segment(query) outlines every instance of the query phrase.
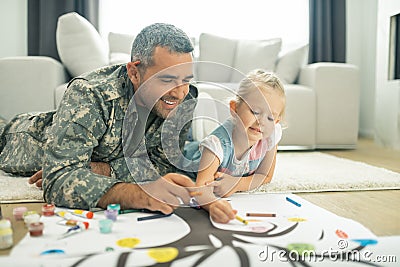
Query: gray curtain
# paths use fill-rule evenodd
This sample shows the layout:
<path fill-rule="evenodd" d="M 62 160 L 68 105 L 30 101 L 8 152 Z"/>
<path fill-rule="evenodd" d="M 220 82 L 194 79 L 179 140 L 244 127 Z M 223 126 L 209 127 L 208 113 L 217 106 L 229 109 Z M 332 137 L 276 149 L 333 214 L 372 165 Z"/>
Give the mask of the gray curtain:
<path fill-rule="evenodd" d="M 346 0 L 309 0 L 310 22 L 309 51 L 309 63 L 320 62 L 340 62 L 344 63 L 346 59 Z"/>
<path fill-rule="evenodd" d="M 33 56 L 48 56 L 59 60 L 56 44 L 56 32 L 57 20 L 60 15 L 75 11 L 87 19 L 97 28 L 98 26 L 99 0 L 28 0 L 28 55 Z"/>
<path fill-rule="evenodd" d="M 400 14 L 397 14 L 395 17 L 395 21 L 396 29 L 394 39 L 395 37 L 394 43 L 395 41 L 395 54 L 394 73 L 394 79 L 400 79 Z"/>

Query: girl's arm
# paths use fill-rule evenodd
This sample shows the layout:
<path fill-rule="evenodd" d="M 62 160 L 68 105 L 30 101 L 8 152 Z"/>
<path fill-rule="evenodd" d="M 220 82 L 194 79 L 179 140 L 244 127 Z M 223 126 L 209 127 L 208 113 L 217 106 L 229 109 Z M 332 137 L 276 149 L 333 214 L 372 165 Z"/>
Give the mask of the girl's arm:
<path fill-rule="evenodd" d="M 199 201 L 197 202 L 204 203 L 202 206 L 203 209 L 207 210 L 214 221 L 220 223 L 227 223 L 235 218 L 237 211 L 232 209 L 230 203 L 225 200 L 220 200 L 216 199 L 212 191 L 213 187 L 209 187 L 201 191 L 204 193 L 208 193 L 212 194 L 212 197 L 206 196 L 209 194 L 204 194 L 195 198 Z M 214 181 L 214 176 L 218 169 L 220 165 L 220 161 L 217 156 L 208 149 L 204 147 L 200 163 L 198 174 L 196 180 L 196 186 L 203 187 L 209 184 Z"/>
<path fill-rule="evenodd" d="M 204 146 L 200 162 L 198 173 L 196 180 L 196 186 L 203 186 L 214 181 L 214 175 L 217 171 L 220 164 L 219 158 L 212 152 Z"/>
<path fill-rule="evenodd" d="M 269 151 L 268 151 L 263 160 L 255 172 L 250 182 L 247 186 L 247 190 L 251 190 L 255 189 L 263 184 L 269 183 L 272 179 L 275 170 L 276 160 L 277 147 L 275 147 L 275 148 Z"/>
<path fill-rule="evenodd" d="M 227 193 L 223 195 L 225 197 L 229 196 L 236 192 L 241 191 L 247 191 L 252 190 L 258 187 L 263 184 L 269 183 L 271 180 L 275 169 L 277 146 L 276 148 L 267 152 L 264 158 L 257 169 L 253 175 L 242 177 L 238 180 L 240 181 Z M 229 175 L 223 174 L 224 179 L 228 178 Z"/>

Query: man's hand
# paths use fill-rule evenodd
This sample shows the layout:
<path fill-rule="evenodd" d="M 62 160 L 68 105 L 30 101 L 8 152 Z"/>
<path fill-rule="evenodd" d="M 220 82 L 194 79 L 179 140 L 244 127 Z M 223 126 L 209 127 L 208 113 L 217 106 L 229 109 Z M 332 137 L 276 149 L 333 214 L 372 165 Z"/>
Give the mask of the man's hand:
<path fill-rule="evenodd" d="M 122 209 L 126 209 L 135 208 L 139 209 L 143 208 L 155 211 L 160 211 L 166 214 L 172 213 L 174 209 L 178 207 L 180 203 L 178 197 L 185 203 L 189 203 L 190 197 L 189 192 L 186 187 L 193 187 L 194 185 L 193 181 L 186 176 L 174 173 L 170 173 L 155 181 L 140 185 L 129 183 L 119 183 L 113 186 L 99 201 L 97 206 L 105 209 L 108 204 L 119 203 Z"/>
<path fill-rule="evenodd" d="M 29 178 L 28 183 L 31 184 L 35 184 L 37 187 L 42 188 L 42 180 L 43 170 L 41 170 L 37 172 Z"/>
<path fill-rule="evenodd" d="M 91 162 L 90 164 L 92 172 L 98 174 L 111 177 L 111 169 L 109 164 L 108 163 L 100 162 Z M 28 181 L 29 184 L 35 184 L 37 187 L 42 188 L 43 170 L 40 170 L 30 177 Z"/>
<path fill-rule="evenodd" d="M 143 189 L 149 196 L 167 204 L 168 205 L 175 208 L 181 204 L 178 198 L 179 198 L 186 204 L 188 204 L 190 200 L 190 195 L 187 187 L 191 187 L 195 186 L 194 182 L 188 177 L 184 175 L 173 173 L 169 173 L 164 176 L 153 182 L 140 185 Z"/>

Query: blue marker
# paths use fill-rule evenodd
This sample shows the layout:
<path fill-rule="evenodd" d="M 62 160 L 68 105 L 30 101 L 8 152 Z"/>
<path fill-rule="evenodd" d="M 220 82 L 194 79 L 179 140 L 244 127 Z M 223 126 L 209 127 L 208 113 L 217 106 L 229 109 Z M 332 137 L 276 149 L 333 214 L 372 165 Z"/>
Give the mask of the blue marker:
<path fill-rule="evenodd" d="M 301 204 L 288 197 L 286 197 L 286 200 L 295 205 L 299 207 L 301 207 Z"/>
<path fill-rule="evenodd" d="M 144 217 L 139 217 L 138 216 L 137 221 L 142 221 L 155 219 L 167 217 L 172 215 L 174 213 L 169 213 L 171 214 L 157 214 Z"/>

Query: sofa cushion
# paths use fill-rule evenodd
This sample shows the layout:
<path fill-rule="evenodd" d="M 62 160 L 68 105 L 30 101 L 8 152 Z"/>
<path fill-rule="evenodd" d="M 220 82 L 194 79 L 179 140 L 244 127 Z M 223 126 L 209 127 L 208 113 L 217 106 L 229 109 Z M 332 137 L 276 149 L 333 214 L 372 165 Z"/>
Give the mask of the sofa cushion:
<path fill-rule="evenodd" d="M 199 38 L 199 61 L 209 61 L 214 62 L 220 64 L 203 63 L 205 64 L 200 63 L 196 65 L 197 79 L 201 81 L 218 82 L 229 82 L 231 77 L 231 67 L 233 66 L 235 53 L 236 50 L 237 40 L 222 37 L 206 33 L 202 33 Z"/>
<path fill-rule="evenodd" d="M 109 53 L 109 60 L 110 65 L 116 64 L 125 63 L 130 61 L 131 48 L 135 37 L 134 35 L 125 34 L 121 33 L 110 32 L 108 35 Z"/>
<path fill-rule="evenodd" d="M 279 57 L 277 63 L 275 72 L 282 81 L 282 82 L 287 84 L 291 84 L 295 83 L 302 67 L 305 66 L 308 56 L 308 45 L 305 45 L 288 52 Z"/>
<path fill-rule="evenodd" d="M 109 64 L 108 51 L 106 44 L 104 43 L 99 34 L 91 23 L 77 13 L 73 12 L 59 16 L 56 33 L 56 38 L 58 53 L 62 62 L 67 69 L 71 76 L 75 77 L 92 70 Z"/>
<path fill-rule="evenodd" d="M 131 51 L 132 44 L 134 40 L 135 36 L 134 35 L 119 33 L 111 32 L 108 34 L 109 52 L 112 53 L 124 53 L 130 55 Z"/>
<path fill-rule="evenodd" d="M 249 72 L 254 69 L 259 68 L 271 71 L 275 71 L 275 63 L 278 57 L 278 55 L 281 49 L 282 40 L 279 38 L 273 38 L 275 39 L 263 40 L 238 40 L 237 46 L 235 54 L 233 66 L 235 70 L 232 73 L 231 77 L 230 82 L 238 82 Z"/>
<path fill-rule="evenodd" d="M 114 52 L 115 53 L 110 53 L 110 60 L 109 64 L 112 65 L 117 64 L 126 63 L 130 61 L 130 54 Z"/>

